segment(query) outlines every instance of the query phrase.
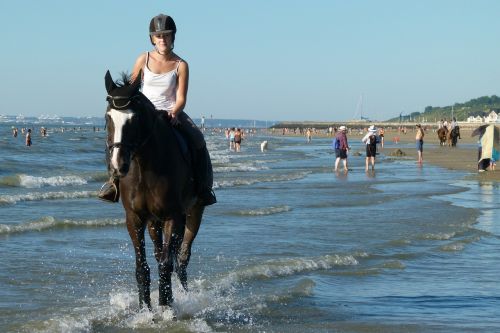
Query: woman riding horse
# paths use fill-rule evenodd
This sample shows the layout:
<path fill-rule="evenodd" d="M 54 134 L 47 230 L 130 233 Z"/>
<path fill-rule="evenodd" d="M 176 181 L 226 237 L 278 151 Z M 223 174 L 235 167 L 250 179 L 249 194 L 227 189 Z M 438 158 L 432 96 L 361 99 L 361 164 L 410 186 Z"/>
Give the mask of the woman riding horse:
<path fill-rule="evenodd" d="M 101 191 L 99 198 L 117 203 L 120 195 L 125 210 L 127 228 L 134 247 L 136 262 L 136 277 L 139 293 L 139 304 L 151 309 L 150 288 L 150 270 L 146 259 L 144 234 L 147 227 L 155 248 L 154 253 L 160 277 L 159 284 L 159 304 L 169 306 L 173 300 L 171 278 L 174 266 L 183 287 L 187 290 L 187 267 L 191 252 L 191 247 L 201 224 L 204 207 L 215 203 L 216 199 L 212 189 L 213 181 L 212 166 L 203 135 L 183 110 L 186 103 L 188 80 L 188 64 L 172 51 L 176 28 L 172 17 L 160 14 L 150 21 L 150 40 L 156 49 L 138 57 L 131 78 L 124 77 L 122 84 L 116 85 L 108 71 L 105 78 L 108 106 L 106 113 L 108 169 L 111 175 L 109 186 Z M 178 137 L 176 129 L 183 133 L 184 141 Z M 192 149 L 186 149 L 185 140 Z M 143 87 L 140 93 L 141 82 Z"/>
<path fill-rule="evenodd" d="M 198 193 L 204 205 L 210 205 L 216 203 L 216 198 L 212 188 L 212 170 L 209 155 L 203 135 L 188 115 L 184 112 L 187 96 L 189 74 L 188 63 L 173 52 L 176 29 L 175 21 L 169 16 L 161 14 L 150 20 L 149 33 L 150 40 L 154 47 L 154 51 L 142 54 L 138 57 L 134 66 L 131 79 L 134 80 L 138 77 L 142 79 L 142 92 L 153 104 L 158 111 L 168 115 L 172 124 L 179 129 L 192 148 L 194 163 L 196 164 L 194 177 Z M 110 181 L 104 185 L 98 196 L 100 199 L 112 202 L 117 202 L 119 198 L 119 180 L 111 175 Z"/>
<path fill-rule="evenodd" d="M 134 247 L 136 262 L 136 276 L 139 294 L 139 303 L 141 307 L 145 304 L 151 311 L 150 284 L 150 269 L 146 260 L 145 241 L 144 236 L 147 227 L 154 246 L 154 254 L 158 263 L 159 279 L 159 304 L 163 306 L 171 305 L 173 298 L 171 280 L 174 264 L 182 286 L 187 290 L 187 267 L 191 252 L 191 247 L 201 224 L 205 203 L 197 194 L 197 190 L 193 182 L 193 166 L 190 162 L 189 155 L 184 152 L 176 137 L 175 130 L 166 114 L 157 112 L 154 106 L 139 90 L 141 83 L 140 76 L 131 85 L 126 78 L 124 86 L 116 85 L 108 71 L 105 78 L 108 95 L 108 107 L 106 111 L 107 135 L 107 144 L 109 148 L 110 162 L 109 168 L 114 178 L 119 179 L 122 202 L 126 215 L 126 225 Z"/>

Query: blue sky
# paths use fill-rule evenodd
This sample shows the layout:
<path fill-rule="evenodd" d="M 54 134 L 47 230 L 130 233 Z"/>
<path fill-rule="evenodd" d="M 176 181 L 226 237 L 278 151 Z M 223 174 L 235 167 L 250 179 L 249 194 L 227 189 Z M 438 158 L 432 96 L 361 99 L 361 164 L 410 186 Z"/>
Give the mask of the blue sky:
<path fill-rule="evenodd" d="M 194 119 L 202 116 L 227 119 L 290 120 L 349 120 L 359 116 L 359 102 L 362 95 L 362 115 L 375 120 L 381 120 L 422 110 L 427 106 L 444 106 L 486 95 L 500 94 L 500 19 L 500 0 L 428 0 L 412 1 L 370 0 L 280 1 L 276 0 L 154 1 L 101 0 L 95 1 L 16 0 L 0 2 L 0 30 L 2 47 L 0 66 L 3 75 L 0 114 L 17 115 L 102 116 L 105 108 L 104 74 L 108 68 L 115 78 L 122 71 L 130 71 L 138 55 L 151 49 L 148 37 L 149 19 L 160 12 L 174 17 L 178 28 L 174 50 L 190 64 L 190 86 L 186 110 Z"/>

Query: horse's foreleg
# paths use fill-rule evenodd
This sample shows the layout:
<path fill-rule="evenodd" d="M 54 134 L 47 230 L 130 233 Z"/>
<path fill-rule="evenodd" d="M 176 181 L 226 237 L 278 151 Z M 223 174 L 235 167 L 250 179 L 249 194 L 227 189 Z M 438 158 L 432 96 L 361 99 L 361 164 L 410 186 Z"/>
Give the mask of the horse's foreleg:
<path fill-rule="evenodd" d="M 152 241 L 154 246 L 154 255 L 157 262 L 159 263 L 161 259 L 162 248 L 163 244 L 162 229 L 161 223 L 157 221 L 150 221 L 148 224 L 148 230 Z"/>
<path fill-rule="evenodd" d="M 162 249 L 159 258 L 158 266 L 159 276 L 159 306 L 167 306 L 171 304 L 173 300 L 172 288 L 171 281 L 171 277 L 173 269 L 172 242 L 172 235 L 173 229 L 174 219 L 163 222 L 162 229 L 162 236 L 163 240 L 162 245 Z"/>
<path fill-rule="evenodd" d="M 172 252 L 171 250 L 173 261 L 174 259 L 175 261 L 178 256 L 181 245 L 183 241 L 185 231 L 186 219 L 186 215 L 182 215 L 182 223 L 176 224 L 175 223 L 172 235 L 172 245 L 171 243 Z M 180 276 L 179 271 L 179 267 L 178 262 L 174 261 L 174 269 L 178 276 Z"/>
<path fill-rule="evenodd" d="M 204 210 L 204 206 L 197 204 L 191 209 L 188 216 L 187 216 L 183 239 L 179 250 L 177 254 L 177 274 L 182 285 L 186 292 L 188 288 L 187 283 L 187 268 L 190 258 L 191 254 L 191 250 L 192 244 L 198 232 L 201 223 L 202 217 Z"/>
<path fill-rule="evenodd" d="M 151 282 L 150 277 L 150 269 L 147 263 L 145 249 L 145 242 L 144 235 L 145 229 L 144 225 L 137 217 L 127 214 L 127 228 L 134 247 L 136 262 L 136 278 L 139 295 L 139 304 L 142 309 L 144 303 L 151 311 L 150 286 Z"/>

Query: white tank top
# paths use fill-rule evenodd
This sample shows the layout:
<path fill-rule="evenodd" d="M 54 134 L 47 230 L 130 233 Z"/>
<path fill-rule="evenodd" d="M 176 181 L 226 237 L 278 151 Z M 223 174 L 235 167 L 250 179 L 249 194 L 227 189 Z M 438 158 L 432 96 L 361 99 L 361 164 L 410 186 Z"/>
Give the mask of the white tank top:
<path fill-rule="evenodd" d="M 150 71 L 148 67 L 149 55 L 148 51 L 146 61 L 143 72 L 143 79 L 142 92 L 153 104 L 157 110 L 162 110 L 171 111 L 176 103 L 177 80 L 178 74 L 178 69 L 181 61 L 179 60 L 175 69 L 165 73 L 157 74 Z"/>

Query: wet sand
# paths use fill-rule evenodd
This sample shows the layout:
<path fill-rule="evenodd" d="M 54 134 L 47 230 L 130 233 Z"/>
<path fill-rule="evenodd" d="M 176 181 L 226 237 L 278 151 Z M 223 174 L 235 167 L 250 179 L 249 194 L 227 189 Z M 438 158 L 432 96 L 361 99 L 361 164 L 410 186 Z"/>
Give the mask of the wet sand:
<path fill-rule="evenodd" d="M 423 154 L 424 164 L 430 164 L 453 170 L 458 170 L 472 172 L 473 176 L 467 178 L 472 178 L 483 181 L 500 181 L 500 172 L 497 164 L 497 169 L 493 171 L 489 171 L 478 173 L 477 160 L 478 155 L 477 146 L 478 137 L 471 137 L 471 131 L 462 131 L 461 138 L 458 142 L 456 147 L 440 146 L 438 141 L 437 134 L 431 131 L 427 133 L 424 138 L 424 149 Z M 415 135 L 412 130 L 406 134 L 388 133 L 385 136 L 385 142 L 392 142 L 397 135 L 400 139 L 400 143 L 415 143 Z M 406 154 L 405 158 L 412 158 L 417 159 L 417 149 L 405 148 L 400 149 Z M 386 148 L 384 152 L 387 155 L 399 148 Z"/>
<path fill-rule="evenodd" d="M 467 171 L 473 174 L 467 177 L 469 179 L 474 179 L 482 181 L 491 181 L 500 182 L 500 166 L 497 162 L 497 169 L 493 171 L 489 171 L 478 173 L 477 160 L 478 155 L 477 146 L 478 136 L 471 137 L 471 129 L 461 129 L 461 138 L 458 142 L 456 147 L 440 146 L 437 134 L 434 130 L 427 130 L 424 139 L 424 149 L 423 154 L 424 164 L 430 164 L 453 170 Z M 399 143 L 409 143 L 415 145 L 415 130 L 410 126 L 406 134 L 396 132 L 398 130 L 386 130 L 385 135 L 385 142 L 389 144 L 390 148 L 386 147 L 383 151 L 384 154 L 389 155 L 399 149 L 406 155 L 403 157 L 395 157 L 393 158 L 417 159 L 417 153 L 416 148 L 394 148 L 393 141 L 395 137 L 399 137 Z M 364 134 L 352 132 L 348 134 L 348 140 L 361 140 Z M 328 136 L 323 132 L 318 132 L 313 134 L 313 138 L 318 136 L 323 137 Z M 295 134 L 286 134 L 290 136 Z"/>

